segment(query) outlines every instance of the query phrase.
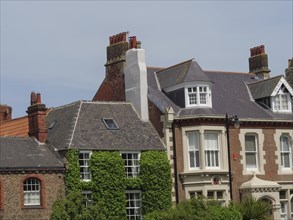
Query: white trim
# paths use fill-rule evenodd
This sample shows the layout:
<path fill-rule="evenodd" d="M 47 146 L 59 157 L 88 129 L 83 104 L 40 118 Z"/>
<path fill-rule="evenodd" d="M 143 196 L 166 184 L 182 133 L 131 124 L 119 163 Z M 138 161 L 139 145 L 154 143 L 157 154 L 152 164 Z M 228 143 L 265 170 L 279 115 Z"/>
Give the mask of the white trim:
<path fill-rule="evenodd" d="M 263 146 L 264 140 L 264 135 L 262 131 L 262 129 L 240 129 L 239 137 L 240 145 L 241 143 L 241 148 L 240 155 L 242 156 L 242 160 L 241 158 L 240 162 L 243 166 L 242 173 L 243 171 L 243 175 L 250 175 L 254 173 L 259 174 L 265 174 L 264 169 L 264 165 L 266 164 L 265 153 Z M 257 135 L 257 139 L 258 155 L 257 160 L 258 158 L 258 169 L 247 169 L 246 166 L 246 161 L 245 142 L 245 135 Z"/>
<path fill-rule="evenodd" d="M 79 156 L 81 154 L 89 154 L 89 162 L 90 160 L 92 155 L 92 151 L 88 150 L 80 150 L 79 152 Z M 81 180 L 82 181 L 87 182 L 91 181 L 91 176 L 92 178 L 90 167 L 90 165 L 87 166 L 87 167 L 89 170 L 90 175 L 90 179 L 85 179 L 81 178 L 81 174 L 79 170 L 79 172 Z M 80 158 L 78 158 L 78 161 L 80 167 Z"/>
<path fill-rule="evenodd" d="M 80 114 L 82 103 L 81 101 L 80 104 L 78 111 L 76 115 L 76 117 L 74 117 L 75 121 L 74 122 L 72 133 L 72 134 L 69 141 L 68 148 L 70 148 L 74 137 L 74 135 L 76 128 L 78 120 L 78 118 Z"/>
<path fill-rule="evenodd" d="M 185 106 L 186 108 L 193 107 L 212 107 L 212 98 L 211 89 L 210 85 L 204 84 L 197 83 L 199 84 L 194 84 L 189 86 L 185 86 L 184 89 L 185 102 Z M 192 92 L 192 94 L 196 94 L 196 104 L 190 104 L 189 96 L 190 94 L 191 93 L 187 90 L 190 88 L 194 88 L 194 86 L 197 90 L 197 92 Z M 200 94 L 202 93 L 206 94 L 206 104 L 201 104 L 200 101 Z M 206 88 L 207 91 L 205 92 L 200 92 L 199 89 L 201 87 Z"/>
<path fill-rule="evenodd" d="M 273 91 L 271 95 L 272 96 L 276 96 L 280 89 L 282 85 L 284 85 L 291 95 L 292 97 L 293 95 L 293 90 L 289 84 L 288 83 L 283 76 L 282 77 L 279 81 L 277 85 Z"/>

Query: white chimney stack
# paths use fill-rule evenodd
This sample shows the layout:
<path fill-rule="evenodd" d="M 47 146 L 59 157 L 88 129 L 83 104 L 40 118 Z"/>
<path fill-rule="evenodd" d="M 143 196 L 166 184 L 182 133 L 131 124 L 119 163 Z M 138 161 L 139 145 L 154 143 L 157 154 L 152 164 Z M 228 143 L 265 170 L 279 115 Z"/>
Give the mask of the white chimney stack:
<path fill-rule="evenodd" d="M 142 121 L 149 121 L 148 106 L 148 102 L 147 93 L 148 89 L 147 80 L 147 71 L 145 61 L 145 51 L 142 49 L 131 48 L 126 53 L 126 57 L 125 80 L 125 89 L 126 101 L 132 102 Z"/>

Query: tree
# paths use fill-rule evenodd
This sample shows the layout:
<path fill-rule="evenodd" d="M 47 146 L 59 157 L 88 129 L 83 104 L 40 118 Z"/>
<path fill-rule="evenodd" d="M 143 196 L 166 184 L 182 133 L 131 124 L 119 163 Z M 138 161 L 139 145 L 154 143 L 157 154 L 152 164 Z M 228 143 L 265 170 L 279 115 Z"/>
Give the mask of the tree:
<path fill-rule="evenodd" d="M 144 220 L 242 220 L 242 215 L 238 209 L 232 204 L 228 206 L 223 207 L 217 202 L 205 199 L 206 198 L 192 198 L 192 199 L 184 201 L 178 204 L 175 208 L 171 208 L 166 211 L 157 211 L 150 213 L 145 216 Z"/>
<path fill-rule="evenodd" d="M 271 208 L 269 204 L 261 200 L 257 200 L 256 198 L 252 197 L 247 197 L 242 203 L 238 204 L 238 207 L 243 216 L 243 220 L 252 220 L 250 219 L 257 220 L 262 220 L 269 219 L 269 215 L 268 214 Z"/>

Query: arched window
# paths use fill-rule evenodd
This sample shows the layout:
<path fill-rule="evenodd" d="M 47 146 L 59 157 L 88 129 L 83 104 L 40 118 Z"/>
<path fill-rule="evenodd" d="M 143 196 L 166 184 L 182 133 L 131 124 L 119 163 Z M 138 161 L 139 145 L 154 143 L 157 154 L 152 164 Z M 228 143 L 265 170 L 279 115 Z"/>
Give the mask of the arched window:
<path fill-rule="evenodd" d="M 291 168 L 292 166 L 292 158 L 290 142 L 289 137 L 286 135 L 282 135 L 280 138 L 280 142 L 281 150 L 280 148 L 281 160 L 281 164 L 282 168 Z"/>
<path fill-rule="evenodd" d="M 24 202 L 24 206 L 37 206 L 41 205 L 41 181 L 38 179 L 34 177 L 32 177 L 25 179 L 25 181 L 23 183 L 23 188 Z"/>

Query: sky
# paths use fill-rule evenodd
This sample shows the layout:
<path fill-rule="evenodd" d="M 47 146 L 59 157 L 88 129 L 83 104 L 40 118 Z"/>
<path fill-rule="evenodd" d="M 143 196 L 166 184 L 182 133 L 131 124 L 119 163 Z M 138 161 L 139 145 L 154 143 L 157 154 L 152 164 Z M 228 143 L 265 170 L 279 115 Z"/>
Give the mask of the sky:
<path fill-rule="evenodd" d="M 268 55 L 269 67 L 272 76 L 283 74 L 288 65 L 288 59 L 292 59 L 293 47 L 292 41 L 293 23 L 293 0 L 285 1 L 280 0 L 272 1 L 93 1 L 37 1 L 1 0 L 0 23 L 1 27 L 0 90 L 0 103 L 13 107 L 13 118 L 25 116 L 30 102 L 30 93 L 33 91 L 41 93 L 43 103 L 48 107 L 55 107 L 79 100 L 91 100 L 105 77 L 106 49 L 109 43 L 109 36 L 129 30 L 129 36 L 136 36 L 141 42 L 146 55 L 146 66 L 167 67 L 194 58 L 204 70 L 214 70 L 240 72 L 249 72 L 248 59 L 250 55 L 250 48 L 261 45 L 265 45 L 265 50 Z"/>

